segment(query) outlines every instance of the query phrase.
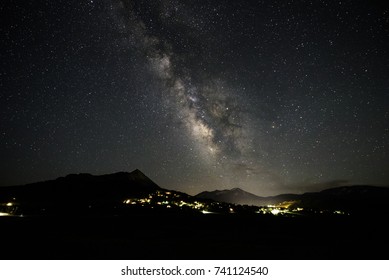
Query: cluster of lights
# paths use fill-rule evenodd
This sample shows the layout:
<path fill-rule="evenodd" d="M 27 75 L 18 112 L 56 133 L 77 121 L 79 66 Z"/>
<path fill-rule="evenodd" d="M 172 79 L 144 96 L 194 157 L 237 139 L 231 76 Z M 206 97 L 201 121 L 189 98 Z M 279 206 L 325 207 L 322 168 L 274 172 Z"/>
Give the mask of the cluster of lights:
<path fill-rule="evenodd" d="M 229 213 L 231 214 L 240 212 L 240 207 L 236 208 L 236 205 L 231 204 L 227 205 L 215 202 L 204 203 L 196 200 L 192 201 L 185 200 L 180 194 L 168 191 L 157 191 L 156 193 L 150 194 L 144 198 L 132 198 L 126 199 L 122 202 L 128 205 L 149 206 L 154 209 L 154 206 L 168 208 L 185 208 L 194 210 L 204 214 L 217 213 Z M 300 207 L 294 208 L 290 207 L 294 204 L 294 201 L 288 201 L 275 205 L 269 205 L 261 207 L 255 207 L 248 211 L 252 211 L 259 214 L 284 215 L 301 215 L 304 210 L 305 209 Z M 318 211 L 320 212 L 313 211 L 313 213 L 331 213 L 339 215 L 345 215 L 346 213 L 339 210 L 333 211 Z"/>
<path fill-rule="evenodd" d="M 280 207 L 280 205 L 267 205 L 266 207 L 262 207 L 255 213 L 263 214 L 282 215 L 286 214 L 293 215 L 299 214 L 299 212 L 303 212 L 305 208 L 299 207 L 290 209 L 287 207 Z M 330 210 L 323 210 L 317 211 L 309 210 L 307 211 L 312 213 L 312 211 L 316 214 L 330 214 L 343 215 L 347 215 L 349 214 L 345 212 L 340 210 L 328 211 Z"/>
<path fill-rule="evenodd" d="M 133 198 L 131 199 L 127 199 L 124 201 L 122 202 L 125 204 L 130 204 L 134 205 L 139 204 L 151 204 L 151 199 L 147 198 L 146 199 L 144 198 L 139 199 L 137 198 Z"/>
<path fill-rule="evenodd" d="M 293 215 L 303 211 L 305 210 L 302 208 L 295 208 L 291 209 L 288 207 L 292 205 L 288 202 L 287 204 L 283 203 L 278 205 L 267 205 L 266 207 L 262 207 L 255 213 L 262 214 L 282 215 L 288 214 L 286 215 Z"/>
<path fill-rule="evenodd" d="M 261 207 L 249 206 L 244 206 L 215 202 L 210 202 L 206 203 L 195 200 L 187 199 L 179 193 L 167 191 L 159 191 L 142 198 L 129 198 L 124 200 L 122 204 L 144 206 L 149 205 L 152 209 L 155 206 L 169 208 L 185 208 L 194 210 L 204 214 L 217 213 L 240 213 L 242 209 L 246 212 L 254 212 L 260 214 L 283 215 L 301 215 L 303 211 L 307 213 L 320 214 L 350 215 L 347 212 L 339 210 L 323 210 L 305 209 L 301 207 L 296 208 L 292 207 L 295 201 L 286 201 L 276 205 L 269 205 Z M 17 203 L 15 197 L 11 201 L 0 203 L 0 216 L 7 216 L 14 215 L 19 207 L 19 203 Z"/>
<path fill-rule="evenodd" d="M 10 216 L 14 214 L 18 208 L 18 203 L 15 202 L 15 200 L 17 199 L 13 198 L 13 201 L 6 202 L 4 203 L 0 203 L 0 216 Z"/>
<path fill-rule="evenodd" d="M 275 215 L 291 214 L 291 211 L 287 208 L 289 207 L 281 207 L 273 205 L 268 205 L 266 209 L 265 207 L 265 213 L 269 213 Z"/>
<path fill-rule="evenodd" d="M 201 211 L 205 211 L 205 204 L 198 201 L 188 202 L 178 198 L 182 197 L 175 193 L 158 191 L 154 194 L 150 194 L 147 198 L 133 198 L 127 199 L 123 201 L 124 204 L 135 205 L 155 205 L 164 206 L 167 208 L 178 207 L 182 208 L 183 207 L 188 207 L 197 210 Z"/>

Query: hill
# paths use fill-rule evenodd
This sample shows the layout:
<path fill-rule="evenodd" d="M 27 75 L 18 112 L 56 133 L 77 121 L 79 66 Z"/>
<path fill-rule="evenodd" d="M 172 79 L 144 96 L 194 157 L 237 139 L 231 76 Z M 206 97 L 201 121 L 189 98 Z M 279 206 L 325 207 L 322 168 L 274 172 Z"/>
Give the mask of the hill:
<path fill-rule="evenodd" d="M 251 193 L 245 191 L 239 188 L 234 188 L 230 190 L 217 190 L 209 192 L 207 191 L 202 192 L 196 195 L 196 197 L 204 199 L 210 199 L 215 201 L 231 203 L 245 205 L 251 205 L 260 206 L 273 205 L 281 203 L 287 201 L 295 200 L 299 198 L 299 195 L 295 194 L 285 194 L 274 196 L 265 197 L 257 196 Z"/>
<path fill-rule="evenodd" d="M 362 214 L 366 212 L 372 213 L 377 212 L 384 213 L 389 212 L 387 208 L 389 197 L 389 188 L 372 186 L 362 186 L 346 186 L 327 189 L 319 192 L 312 192 L 301 194 L 284 194 L 275 196 L 261 197 L 242 190 L 237 188 L 229 190 L 218 190 L 210 192 L 204 192 L 200 193 L 195 197 L 206 199 L 210 199 L 215 201 L 260 206 L 275 205 L 282 206 L 286 206 L 292 209 L 299 208 L 331 211 L 340 210 L 349 213 Z"/>
<path fill-rule="evenodd" d="M 138 169 L 131 172 L 120 172 L 111 174 L 96 176 L 89 174 L 72 174 L 49 181 L 39 182 L 20 186 L 4 187 L 0 187 L 0 204 L 4 207 L 13 207 L 19 211 L 23 208 L 23 213 L 35 214 L 52 213 L 58 214 L 63 213 L 75 213 L 89 209 L 103 209 L 111 208 L 129 197 L 143 197 L 148 194 L 162 189 Z"/>

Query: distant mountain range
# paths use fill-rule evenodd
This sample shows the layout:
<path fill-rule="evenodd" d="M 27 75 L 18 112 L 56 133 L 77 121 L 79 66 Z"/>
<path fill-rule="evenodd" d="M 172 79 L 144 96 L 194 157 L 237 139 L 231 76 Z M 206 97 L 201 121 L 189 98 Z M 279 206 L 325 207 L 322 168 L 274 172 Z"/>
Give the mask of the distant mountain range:
<path fill-rule="evenodd" d="M 9 213 L 17 215 L 23 214 L 34 215 L 68 215 L 68 213 L 94 215 L 104 213 L 111 215 L 121 214 L 136 210 L 144 213 L 146 209 L 154 211 L 177 211 L 212 213 L 251 213 L 258 212 L 259 207 L 271 205 L 278 207 L 292 209 L 300 208 L 326 210 L 331 211 L 340 210 L 350 213 L 379 212 L 388 214 L 389 188 L 369 186 L 357 186 L 339 187 L 312 193 L 296 194 L 284 194 L 275 196 L 261 197 L 237 188 L 219 191 L 203 192 L 195 196 L 191 196 L 181 192 L 163 189 L 137 169 L 130 173 L 125 172 L 96 176 L 89 174 L 72 174 L 49 181 L 34 183 L 20 186 L 0 187 L 0 215 Z"/>
<path fill-rule="evenodd" d="M 345 186 L 327 189 L 319 192 L 313 192 L 301 194 L 283 194 L 275 196 L 261 197 L 237 188 L 229 190 L 216 190 L 211 192 L 205 191 L 195 196 L 202 199 L 209 199 L 222 202 L 260 206 L 274 205 L 283 206 L 287 206 L 291 208 L 307 208 L 314 209 L 341 210 L 351 212 L 361 212 L 366 211 L 370 212 L 375 211 L 383 211 L 388 212 L 389 204 L 389 188 L 385 187 L 367 186 Z"/>
<path fill-rule="evenodd" d="M 295 194 L 284 194 L 275 196 L 265 197 L 261 197 L 245 191 L 239 188 L 234 188 L 230 190 L 217 190 L 209 192 L 207 191 L 202 192 L 196 195 L 196 197 L 204 199 L 209 199 L 217 201 L 237 204 L 246 205 L 264 206 L 272 204 L 277 204 L 281 203 L 285 201 L 294 200 L 298 199 L 299 195 Z"/>

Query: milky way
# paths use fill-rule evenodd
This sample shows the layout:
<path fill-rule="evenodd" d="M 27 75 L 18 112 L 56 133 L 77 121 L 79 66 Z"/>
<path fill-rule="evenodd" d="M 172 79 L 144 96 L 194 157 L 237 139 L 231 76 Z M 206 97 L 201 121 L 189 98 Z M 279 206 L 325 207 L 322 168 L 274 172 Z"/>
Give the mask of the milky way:
<path fill-rule="evenodd" d="M 228 88 L 224 81 L 210 77 L 194 82 L 191 75 L 190 65 L 178 66 L 173 62 L 186 57 L 189 53 L 176 54 L 170 42 L 153 35 L 147 29 L 143 21 L 135 15 L 130 5 L 119 4 L 118 9 L 122 9 L 120 13 L 128 31 L 129 40 L 134 40 L 143 51 L 149 63 L 151 69 L 161 81 L 162 85 L 161 94 L 162 92 L 166 110 L 172 110 L 172 113 L 183 126 L 193 140 L 191 143 L 200 155 L 202 160 L 213 166 L 215 173 L 235 176 L 237 172 L 244 172 L 244 176 L 254 171 L 253 161 L 250 156 L 250 151 L 253 151 L 252 143 L 248 131 L 251 129 L 243 111 L 244 102 L 239 100 L 236 92 L 241 89 Z M 162 16 L 159 20 L 164 21 L 166 17 Z M 185 24 L 180 23 L 185 28 Z"/>
<path fill-rule="evenodd" d="M 139 169 L 163 187 L 195 194 L 201 191 L 239 187 L 259 195 L 315 191 L 334 186 L 354 184 L 388 185 L 389 99 L 389 8 L 377 1 L 245 1 L 204 0 L 198 1 L 150 0 L 60 1 L 23 2 L 3 1 L 0 15 L 3 20 L 0 59 L 0 158 L 8 160 L 0 161 L 0 185 L 11 185 L 51 179 L 71 173 L 101 174 Z"/>

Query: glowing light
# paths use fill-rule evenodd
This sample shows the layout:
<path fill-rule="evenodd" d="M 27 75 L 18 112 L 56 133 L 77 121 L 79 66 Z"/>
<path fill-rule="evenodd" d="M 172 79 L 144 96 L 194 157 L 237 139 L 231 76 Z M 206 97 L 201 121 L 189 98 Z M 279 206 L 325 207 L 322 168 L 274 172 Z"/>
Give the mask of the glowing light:
<path fill-rule="evenodd" d="M 0 212 L 0 216 L 8 216 L 11 214 L 8 213 Z"/>
<path fill-rule="evenodd" d="M 272 209 L 274 210 L 271 210 L 271 213 L 274 215 L 276 215 L 280 213 L 280 210 L 276 209 Z"/>
<path fill-rule="evenodd" d="M 204 210 L 200 211 L 204 214 L 212 214 L 213 212 L 208 211 Z"/>
<path fill-rule="evenodd" d="M 6 206 L 10 206 L 8 207 L 13 206 L 13 203 L 10 202 L 6 204 Z"/>
<path fill-rule="evenodd" d="M 199 121 L 197 121 L 192 124 L 192 126 L 193 134 L 198 137 L 200 137 L 204 139 L 208 139 L 209 140 L 213 138 L 213 134 L 214 134 L 212 129 L 208 127 L 203 123 Z"/>
<path fill-rule="evenodd" d="M 289 201 L 284 201 L 278 204 L 277 206 L 280 207 L 284 208 L 288 208 L 294 204 L 295 202 L 296 204 L 296 201 L 292 201 L 293 200 Z"/>

